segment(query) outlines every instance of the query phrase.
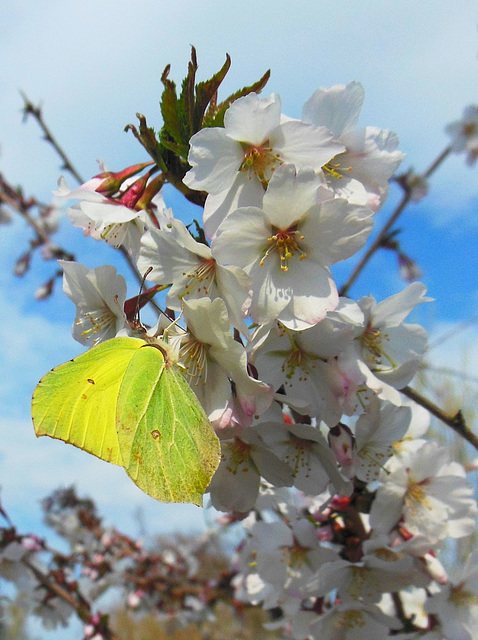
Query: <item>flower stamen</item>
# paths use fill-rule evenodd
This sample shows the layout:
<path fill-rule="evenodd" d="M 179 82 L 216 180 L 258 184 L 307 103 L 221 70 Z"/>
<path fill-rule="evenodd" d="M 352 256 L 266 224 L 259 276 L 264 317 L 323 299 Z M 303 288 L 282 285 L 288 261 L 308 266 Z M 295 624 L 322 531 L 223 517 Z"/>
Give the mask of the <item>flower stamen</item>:
<path fill-rule="evenodd" d="M 280 259 L 280 269 L 288 272 L 290 259 L 298 252 L 298 259 L 303 260 L 308 256 L 299 246 L 298 241 L 303 240 L 304 236 L 297 230 L 292 228 L 285 230 L 279 230 L 273 235 L 268 238 L 268 242 L 272 244 L 267 250 L 260 262 L 261 267 L 264 265 L 264 260 L 274 251 L 278 252 Z"/>
<path fill-rule="evenodd" d="M 369 323 L 361 337 L 362 346 L 367 350 L 368 354 L 367 360 L 376 370 L 383 365 L 383 357 L 390 364 L 391 368 L 396 368 L 396 364 L 390 356 L 385 352 L 384 343 L 388 338 L 387 334 L 381 332 L 378 328 L 374 327 Z"/>
<path fill-rule="evenodd" d="M 264 188 L 266 189 L 271 176 L 275 170 L 282 162 L 278 153 L 274 153 L 272 148 L 268 146 L 270 142 L 266 141 L 261 145 L 243 145 L 244 151 L 244 159 L 240 166 L 240 171 L 244 172 L 248 171 L 255 175 L 260 181 Z"/>
<path fill-rule="evenodd" d="M 182 344 L 179 351 L 179 356 L 180 360 L 187 370 L 187 375 L 188 381 L 192 382 L 193 380 L 196 385 L 201 381 L 204 385 L 207 380 L 207 349 L 205 344 L 193 338 L 190 338 Z"/>
<path fill-rule="evenodd" d="M 340 163 L 331 161 L 322 166 L 322 170 L 327 174 L 337 179 L 341 179 L 346 171 L 351 171 L 352 167 L 351 166 L 347 167 L 341 167 Z"/>
<path fill-rule="evenodd" d="M 196 289 L 198 293 L 205 296 L 209 296 L 209 288 L 214 279 L 216 270 L 216 262 L 213 258 L 209 258 L 202 261 L 195 270 L 190 273 L 183 272 L 183 276 L 187 278 L 187 280 L 183 292 L 178 296 L 180 299 L 190 294 Z"/>

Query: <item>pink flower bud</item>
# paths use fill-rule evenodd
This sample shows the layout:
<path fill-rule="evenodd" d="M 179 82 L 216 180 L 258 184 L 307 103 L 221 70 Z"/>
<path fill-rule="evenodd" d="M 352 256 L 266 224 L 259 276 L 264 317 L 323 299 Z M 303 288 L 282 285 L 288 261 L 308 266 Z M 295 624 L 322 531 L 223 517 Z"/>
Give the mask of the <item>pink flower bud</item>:
<path fill-rule="evenodd" d="M 124 181 L 133 176 L 152 164 L 154 163 L 151 161 L 146 163 L 142 163 L 130 166 L 119 172 L 109 172 L 109 171 L 98 174 L 95 179 L 103 178 L 103 181 L 94 189 L 106 197 L 110 197 L 117 193 Z"/>
<path fill-rule="evenodd" d="M 329 430 L 328 438 L 329 444 L 336 457 L 338 463 L 343 467 L 347 467 L 351 465 L 353 461 L 353 451 L 355 447 L 355 438 L 349 427 L 341 423 L 340 423 Z"/>

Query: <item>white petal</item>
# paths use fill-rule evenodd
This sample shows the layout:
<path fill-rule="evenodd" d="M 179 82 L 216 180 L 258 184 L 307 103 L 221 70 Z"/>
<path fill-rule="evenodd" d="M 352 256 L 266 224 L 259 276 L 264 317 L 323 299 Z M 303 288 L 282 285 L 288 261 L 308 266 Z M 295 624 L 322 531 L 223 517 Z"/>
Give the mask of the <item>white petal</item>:
<path fill-rule="evenodd" d="M 227 135 L 237 141 L 249 143 L 253 145 L 260 145 L 269 138 L 271 131 L 280 124 L 281 104 L 280 98 L 277 94 L 273 94 L 268 98 L 260 98 L 255 92 L 248 95 L 240 98 L 233 103 L 225 113 L 224 124 Z"/>
<path fill-rule="evenodd" d="M 402 323 L 415 306 L 420 303 L 430 301 L 433 299 L 425 297 L 426 289 L 425 284 L 418 282 L 414 282 L 401 292 L 390 297 L 377 304 L 373 312 L 373 324 L 378 327 L 385 326 L 396 326 Z"/>
<path fill-rule="evenodd" d="M 335 85 L 328 89 L 320 88 L 308 99 L 303 108 L 302 117 L 304 121 L 327 127 L 334 135 L 337 138 L 344 133 L 355 128 L 360 114 L 364 98 L 364 90 L 361 84 L 357 82 L 351 82 L 345 86 L 343 85 Z"/>
<path fill-rule="evenodd" d="M 369 208 L 351 204 L 342 199 L 333 199 L 316 206 L 309 211 L 300 226 L 300 230 L 304 237 L 302 244 L 308 254 L 314 252 L 322 264 L 328 266 L 353 255 L 364 245 L 372 229 L 372 217 L 373 213 Z"/>
<path fill-rule="evenodd" d="M 287 229 L 300 219 L 306 211 L 316 204 L 317 191 L 322 182 L 312 169 L 304 169 L 297 172 L 294 165 L 286 164 L 277 169 L 270 180 L 263 202 L 263 209 L 271 224 L 280 229 Z"/>
<path fill-rule="evenodd" d="M 235 178 L 243 159 L 243 152 L 241 146 L 233 139 L 227 135 L 223 128 L 203 128 L 190 139 L 190 149 L 188 160 L 192 168 L 183 179 L 184 184 L 194 190 L 203 190 L 213 193 L 218 193 L 230 187 Z"/>
<path fill-rule="evenodd" d="M 280 157 L 284 162 L 294 164 L 299 167 L 311 167 L 318 170 L 335 156 L 345 151 L 344 145 L 334 140 L 329 130 L 321 126 L 316 126 L 296 120 L 286 122 L 272 132 L 270 138 L 270 142 L 275 152 L 279 153 Z"/>

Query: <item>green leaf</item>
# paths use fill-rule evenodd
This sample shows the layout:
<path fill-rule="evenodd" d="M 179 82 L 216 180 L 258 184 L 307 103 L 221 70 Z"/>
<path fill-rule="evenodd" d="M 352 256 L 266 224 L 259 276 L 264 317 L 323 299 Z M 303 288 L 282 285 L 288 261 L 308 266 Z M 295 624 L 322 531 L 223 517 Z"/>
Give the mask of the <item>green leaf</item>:
<path fill-rule="evenodd" d="M 267 70 L 263 76 L 256 82 L 249 86 L 243 88 L 232 94 L 224 101 L 217 105 L 211 105 L 211 108 L 207 112 L 203 120 L 203 127 L 224 127 L 224 114 L 231 104 L 236 100 L 253 92 L 260 93 L 270 78 L 270 70 Z"/>
<path fill-rule="evenodd" d="M 203 127 L 203 121 L 206 110 L 210 104 L 217 95 L 217 91 L 228 71 L 231 65 L 230 55 L 226 54 L 226 61 L 220 70 L 211 78 L 207 81 L 199 83 L 196 87 L 196 101 L 194 107 L 194 112 L 192 126 L 192 135 Z"/>

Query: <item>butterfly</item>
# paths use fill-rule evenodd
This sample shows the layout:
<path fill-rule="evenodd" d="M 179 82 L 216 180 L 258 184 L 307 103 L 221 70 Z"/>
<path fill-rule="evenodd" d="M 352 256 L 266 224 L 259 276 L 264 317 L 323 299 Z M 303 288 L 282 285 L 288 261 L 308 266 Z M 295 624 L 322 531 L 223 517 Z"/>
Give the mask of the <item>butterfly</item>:
<path fill-rule="evenodd" d="M 54 368 L 41 379 L 33 393 L 32 404 L 32 418 L 37 436 L 49 436 L 71 444 L 104 460 L 123 467 L 130 478 L 146 493 L 161 502 L 188 502 L 201 506 L 203 495 L 220 462 L 220 443 L 208 418 L 166 343 L 160 340 L 151 341 L 130 337 L 117 337 L 99 344 L 81 355 Z"/>

